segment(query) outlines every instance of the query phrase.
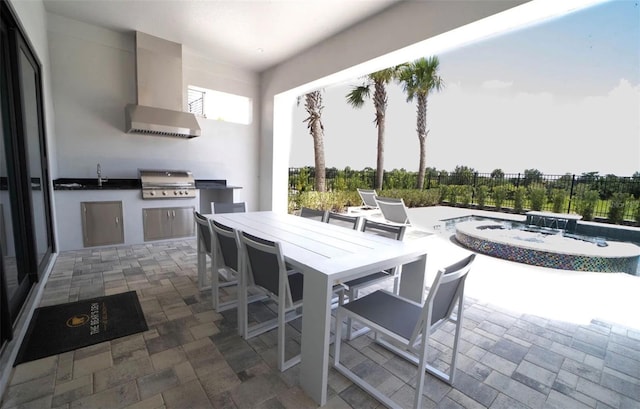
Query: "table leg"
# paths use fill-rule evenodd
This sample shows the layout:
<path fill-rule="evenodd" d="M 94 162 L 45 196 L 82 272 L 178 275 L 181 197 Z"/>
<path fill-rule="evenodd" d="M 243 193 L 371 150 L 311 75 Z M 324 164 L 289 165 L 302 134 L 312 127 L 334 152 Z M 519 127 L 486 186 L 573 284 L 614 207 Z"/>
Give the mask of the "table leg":
<path fill-rule="evenodd" d="M 303 390 L 317 403 L 322 406 L 327 402 L 327 391 L 331 320 L 331 308 L 332 286 L 325 274 L 304 274 L 303 307 L 301 349 L 301 365 L 299 378 Z"/>
<path fill-rule="evenodd" d="M 399 295 L 401 296 L 422 304 L 424 300 L 425 279 L 426 273 L 426 253 L 421 258 L 413 262 L 403 265 L 400 278 L 399 291 Z"/>

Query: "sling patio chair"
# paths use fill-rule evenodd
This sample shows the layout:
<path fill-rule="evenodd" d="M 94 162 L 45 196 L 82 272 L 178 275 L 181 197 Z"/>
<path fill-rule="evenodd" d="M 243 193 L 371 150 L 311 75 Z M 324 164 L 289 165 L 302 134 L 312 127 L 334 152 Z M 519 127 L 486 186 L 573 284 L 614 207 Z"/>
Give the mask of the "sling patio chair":
<path fill-rule="evenodd" d="M 361 217 L 357 216 L 353 216 L 332 212 L 327 212 L 326 223 L 338 225 L 347 228 L 357 230 L 359 229 Z"/>
<path fill-rule="evenodd" d="M 225 288 L 238 285 L 239 274 L 241 266 L 242 260 L 240 249 L 241 248 L 237 230 L 218 222 L 210 219 L 209 221 L 210 227 L 213 233 L 214 273 L 212 276 L 212 295 L 213 307 L 216 312 L 220 312 L 237 307 L 238 298 L 236 293 L 234 297 L 228 297 L 223 301 L 221 295 L 221 290 Z M 259 292 L 248 297 L 247 303 L 258 301 L 267 298 L 263 292 Z M 252 287 L 250 282 L 246 287 Z M 217 270 L 218 274 L 214 274 Z M 224 279 L 222 282 L 220 278 Z"/>
<path fill-rule="evenodd" d="M 212 232 L 207 218 L 197 211 L 194 210 L 194 218 L 196 222 L 197 232 L 197 259 L 198 281 L 198 287 L 201 291 L 210 288 L 210 283 L 215 272 L 213 251 Z M 207 272 L 207 267 L 208 263 L 211 267 L 211 271 Z M 207 258 L 211 261 L 207 262 Z"/>
<path fill-rule="evenodd" d="M 336 313 L 335 345 L 333 366 L 338 371 L 387 407 L 399 409 L 403 407 L 352 371 L 340 362 L 341 350 L 341 336 L 344 317 L 362 322 L 376 332 L 376 341 L 386 348 L 417 365 L 417 375 L 413 408 L 421 408 L 425 371 L 452 385 L 454 380 L 459 339 L 462 326 L 464 297 L 464 283 L 476 254 L 472 254 L 458 262 L 438 271 L 431 287 L 424 306 L 388 292 L 379 290 L 339 307 Z M 428 364 L 427 357 L 429 338 L 434 331 L 447 321 L 455 321 L 451 359 L 447 373 Z M 455 309 L 456 316 L 452 317 Z"/>
<path fill-rule="evenodd" d="M 398 292 L 398 278 L 402 268 L 398 266 L 390 269 L 381 271 L 342 283 L 346 293 L 347 298 L 350 302 L 358 298 L 360 290 L 380 283 L 387 280 L 394 280 L 393 290 L 394 294 Z M 373 234 L 401 241 L 403 238 L 407 227 L 403 225 L 391 225 L 383 223 L 379 223 L 365 218 L 362 227 L 362 231 L 366 233 Z M 349 318 L 348 320 L 346 337 L 349 341 L 360 334 L 370 331 L 367 327 L 361 328 L 354 332 Z M 341 304 L 344 304 L 344 298 L 340 298 Z"/>
<path fill-rule="evenodd" d="M 212 214 L 235 213 L 242 213 L 246 212 L 246 202 L 236 202 L 232 203 L 224 202 L 211 202 L 211 210 Z"/>
<path fill-rule="evenodd" d="M 254 236 L 244 232 L 239 233 L 245 260 L 243 266 L 248 277 L 252 279 L 253 284 L 263 289 L 272 301 L 277 304 L 277 319 L 255 324 L 249 327 L 247 315 L 243 321 L 245 328 L 241 329 L 246 340 L 276 328 L 277 326 L 277 346 L 278 370 L 284 371 L 300 362 L 300 353 L 286 360 L 285 343 L 286 325 L 288 321 L 298 318 L 301 314 L 303 289 L 303 275 L 295 271 L 287 271 L 286 265 L 279 243 Z"/>
<path fill-rule="evenodd" d="M 306 207 L 302 207 L 300 211 L 300 217 L 308 218 L 324 222 L 326 221 L 327 213 L 327 211 L 308 208 Z"/>
<path fill-rule="evenodd" d="M 329 223 L 334 224 L 338 223 L 338 219 L 333 215 L 331 221 L 329 220 L 329 216 L 331 212 L 322 210 L 318 210 L 305 207 L 302 207 L 300 211 L 300 217 L 310 218 L 311 219 Z M 336 284 L 333 289 L 334 295 L 338 296 L 338 301 L 337 305 L 343 302 L 344 292 L 344 288 L 341 284 Z M 342 218 L 343 221 L 339 222 L 344 224 L 346 219 Z M 345 217 L 349 217 L 349 221 L 352 218 L 346 215 Z M 347 223 L 354 223 L 352 220 Z M 286 266 L 290 269 L 289 265 Z"/>

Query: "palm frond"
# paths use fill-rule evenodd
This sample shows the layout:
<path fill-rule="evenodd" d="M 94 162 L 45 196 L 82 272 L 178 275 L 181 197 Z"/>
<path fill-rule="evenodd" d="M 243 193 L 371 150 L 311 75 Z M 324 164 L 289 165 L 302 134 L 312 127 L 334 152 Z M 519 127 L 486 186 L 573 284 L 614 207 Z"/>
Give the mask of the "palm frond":
<path fill-rule="evenodd" d="M 432 56 L 428 58 L 421 58 L 405 65 L 401 70 L 398 79 L 402 84 L 404 92 L 407 94 L 407 101 L 412 101 L 416 95 L 427 95 L 433 91 L 440 91 L 444 86 L 444 82 L 438 73 L 439 65 L 439 61 L 437 56 Z"/>
<path fill-rule="evenodd" d="M 356 108 L 360 108 L 364 105 L 365 99 L 369 98 L 371 93 L 369 85 L 365 84 L 360 86 L 353 87 L 350 92 L 346 95 L 347 101 L 349 104 Z"/>
<path fill-rule="evenodd" d="M 395 76 L 396 74 L 394 67 L 389 68 L 385 69 L 369 74 L 368 76 L 372 81 L 377 82 L 389 83 Z"/>

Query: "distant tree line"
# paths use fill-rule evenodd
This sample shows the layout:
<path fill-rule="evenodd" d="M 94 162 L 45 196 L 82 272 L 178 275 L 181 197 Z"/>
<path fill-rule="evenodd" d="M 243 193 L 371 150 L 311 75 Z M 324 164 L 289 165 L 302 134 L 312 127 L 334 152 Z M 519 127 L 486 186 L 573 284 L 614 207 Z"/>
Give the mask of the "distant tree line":
<path fill-rule="evenodd" d="M 467 166 L 457 166 L 452 172 L 426 167 L 423 190 L 438 189 L 439 203 L 460 206 L 472 206 L 500 210 L 507 209 L 519 213 L 528 210 L 543 210 L 561 213 L 579 213 L 586 220 L 597 218 L 605 218 L 614 223 L 621 223 L 625 220 L 634 220 L 640 223 L 640 170 L 631 176 L 601 175 L 597 172 L 588 172 L 580 174 L 547 175 L 536 169 L 527 169 L 520 173 L 506 173 L 498 168 L 489 173 L 481 173 Z M 325 174 L 327 190 L 337 192 L 354 191 L 358 188 L 376 188 L 378 176 L 376 170 L 371 168 L 355 170 L 348 167 L 344 169 L 327 168 Z M 382 182 L 382 190 L 415 190 L 419 176 L 417 172 L 411 172 L 404 169 L 395 169 L 390 171 L 385 171 Z M 294 195 L 314 190 L 315 168 L 311 167 L 289 169 L 289 194 Z"/>

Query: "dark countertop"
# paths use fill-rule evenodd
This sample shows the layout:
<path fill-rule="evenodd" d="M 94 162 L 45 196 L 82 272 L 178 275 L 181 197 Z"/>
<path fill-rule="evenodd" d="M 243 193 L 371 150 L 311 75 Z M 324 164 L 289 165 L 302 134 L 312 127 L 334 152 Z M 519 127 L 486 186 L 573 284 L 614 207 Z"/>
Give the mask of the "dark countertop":
<path fill-rule="evenodd" d="M 140 179 L 108 179 L 104 181 L 102 186 L 98 186 L 97 178 L 60 178 L 53 181 L 54 190 L 120 190 L 127 189 L 136 190 L 141 189 L 141 184 Z M 216 179 L 196 179 L 195 184 L 197 189 L 239 189 L 242 187 L 227 185 L 226 180 Z"/>
<path fill-rule="evenodd" d="M 238 186 L 233 186 L 227 185 L 227 180 L 207 179 L 195 179 L 196 189 L 238 189 L 242 188 Z"/>
<path fill-rule="evenodd" d="M 131 189 L 136 190 L 141 189 L 141 184 L 139 179 L 108 179 L 103 182 L 102 186 L 98 186 L 97 178 L 60 178 L 53 181 L 54 190 L 116 190 Z"/>

